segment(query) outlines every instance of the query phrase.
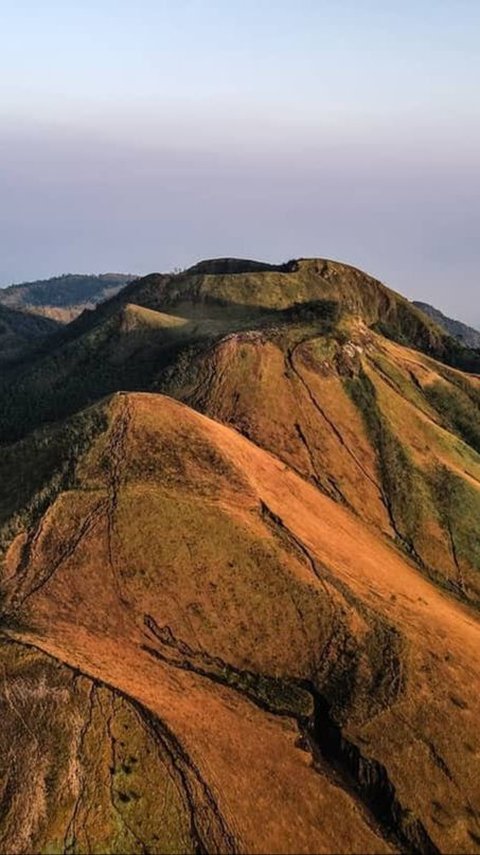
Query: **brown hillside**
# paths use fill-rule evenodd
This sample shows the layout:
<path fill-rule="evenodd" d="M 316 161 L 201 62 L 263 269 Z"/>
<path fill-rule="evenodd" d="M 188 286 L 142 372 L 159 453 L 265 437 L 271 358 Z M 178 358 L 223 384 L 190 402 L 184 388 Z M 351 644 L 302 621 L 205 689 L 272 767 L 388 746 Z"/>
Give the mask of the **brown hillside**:
<path fill-rule="evenodd" d="M 5 747 L 20 740 L 24 812 L 19 814 L 19 775 L 12 765 L 5 768 L 0 841 L 3 851 L 92 852 L 108 843 L 109 851 L 307 852 L 478 851 L 479 759 L 478 719 L 479 627 L 473 612 L 434 586 L 377 528 L 317 489 L 280 460 L 231 429 L 162 395 L 120 394 L 103 405 L 99 425 L 63 485 L 52 485 L 44 506 L 11 542 L 6 554 L 3 588 L 3 638 Z M 58 751 L 57 733 L 65 734 L 65 750 Z M 152 790 L 163 807 L 152 811 Z"/>
<path fill-rule="evenodd" d="M 227 335 L 186 367 L 181 362 L 158 381 L 158 387 L 214 418 L 231 425 L 259 445 L 272 452 L 325 493 L 394 540 L 430 578 L 464 598 L 479 604 L 480 536 L 474 521 L 480 510 L 480 433 L 478 429 L 479 380 L 445 367 L 420 352 L 392 342 L 369 329 L 363 322 L 347 319 L 338 328 L 324 328 L 312 322 Z"/>

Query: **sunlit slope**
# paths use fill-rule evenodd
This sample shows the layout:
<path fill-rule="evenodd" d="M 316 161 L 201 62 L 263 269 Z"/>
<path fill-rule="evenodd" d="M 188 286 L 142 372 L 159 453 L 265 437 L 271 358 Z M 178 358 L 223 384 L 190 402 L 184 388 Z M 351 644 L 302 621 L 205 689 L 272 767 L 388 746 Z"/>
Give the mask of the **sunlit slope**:
<path fill-rule="evenodd" d="M 41 424 L 55 422 L 119 389 L 166 392 L 210 416 L 231 425 L 274 454 L 321 490 L 396 542 L 437 583 L 475 603 L 479 603 L 480 540 L 475 522 L 479 514 L 480 389 L 477 377 L 446 365 L 445 361 L 474 366 L 476 353 L 463 349 L 412 304 L 371 277 L 347 265 L 316 259 L 301 260 L 278 266 L 228 259 L 202 262 L 179 275 L 152 275 L 133 283 L 107 303 L 75 322 L 35 359 L 25 363 L 3 382 L 0 435 L 7 444 Z"/>
<path fill-rule="evenodd" d="M 17 643 L 4 641 L 0 646 L 0 664 L 2 671 L 2 726 L 0 732 L 0 766 L 2 783 L 0 837 L 0 851 L 7 853 L 42 852 L 54 853 L 95 852 L 195 852 L 196 842 L 192 829 L 189 805 L 167 740 L 163 744 L 155 735 L 147 718 L 136 704 L 114 690 L 67 667 L 37 650 Z"/>
<path fill-rule="evenodd" d="M 7 638 L 32 645 L 88 676 L 78 679 L 80 709 L 75 713 L 82 744 L 67 784 L 63 765 L 47 787 L 43 767 L 32 780 L 31 800 L 41 799 L 48 809 L 21 820 L 24 844 L 59 852 L 68 834 L 75 836 L 70 851 L 90 851 L 82 820 L 98 810 L 98 823 L 86 828 L 98 849 L 109 834 L 110 851 L 295 852 L 478 851 L 479 758 L 478 695 L 480 627 L 475 616 L 420 574 L 412 562 L 372 524 L 234 430 L 162 395 L 123 393 L 53 432 L 49 430 L 24 441 L 24 455 L 35 442 L 47 461 L 54 444 L 59 470 L 45 464 L 42 477 L 4 514 L 3 629 Z M 20 716 L 9 710 L 10 739 L 16 739 L 35 719 L 37 692 L 9 691 Z M 116 729 L 118 748 L 147 766 L 137 785 L 121 767 L 123 753 L 105 770 L 100 762 L 109 753 L 108 727 Z M 60 679 L 66 704 L 76 703 L 75 680 L 47 659 L 42 686 Z M 167 819 L 154 832 L 150 800 L 156 774 Z M 368 425 L 364 425 L 362 465 L 376 473 Z M 99 805 L 81 783 L 87 768 L 95 778 Z M 84 710 L 89 677 L 99 689 L 93 708 Z M 354 392 L 347 391 L 344 406 L 349 418 L 358 418 Z M 17 658 L 27 655 L 19 650 L 7 663 L 8 679 L 17 680 Z M 175 791 L 167 798 L 165 791 L 169 762 L 175 767 Z M 126 721 L 134 748 L 117 734 Z M 14 823 L 16 800 L 1 805 Z M 117 716 L 101 730 L 111 708 Z M 12 837 L 3 839 L 3 851 L 10 851 Z M 62 448 L 77 449 L 67 461 Z M 147 759 L 152 739 L 156 758 Z M 11 466 L 3 460 L 7 482 Z"/>
<path fill-rule="evenodd" d="M 451 369 L 417 351 L 395 344 L 369 329 L 363 322 L 347 318 L 338 323 L 293 323 L 286 328 L 231 334 L 191 363 L 190 370 L 172 371 L 162 388 L 200 410 L 236 428 L 263 447 L 271 451 L 324 492 L 391 537 L 430 576 L 459 595 L 479 603 L 480 535 L 475 521 L 480 513 L 480 384 L 476 377 Z"/>

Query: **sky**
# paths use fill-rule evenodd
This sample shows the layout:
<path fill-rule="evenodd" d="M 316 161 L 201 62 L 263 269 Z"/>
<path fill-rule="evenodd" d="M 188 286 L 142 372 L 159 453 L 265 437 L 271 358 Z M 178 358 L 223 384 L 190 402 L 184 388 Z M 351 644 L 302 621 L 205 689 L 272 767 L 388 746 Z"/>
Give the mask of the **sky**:
<path fill-rule="evenodd" d="M 152 0 L 61 0 L 0 0 L 0 285 L 70 272 L 149 272 L 187 266 L 202 258 L 229 255 L 281 262 L 293 257 L 316 256 L 340 259 L 359 266 L 410 298 L 426 300 L 469 323 L 480 324 L 480 49 L 480 3 L 476 0 Z"/>

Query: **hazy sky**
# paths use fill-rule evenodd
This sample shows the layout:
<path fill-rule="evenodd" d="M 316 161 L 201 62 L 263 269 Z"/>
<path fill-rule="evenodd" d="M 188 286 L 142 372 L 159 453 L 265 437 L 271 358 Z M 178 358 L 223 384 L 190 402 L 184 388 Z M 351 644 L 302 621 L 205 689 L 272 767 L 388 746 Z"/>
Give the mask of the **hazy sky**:
<path fill-rule="evenodd" d="M 0 2 L 0 285 L 67 272 L 147 272 L 188 265 L 202 257 L 236 255 L 280 261 L 296 256 L 315 255 L 343 259 L 366 269 L 410 297 L 425 299 L 468 321 L 480 324 L 480 47 L 480 0 L 169 0 L 17 0 Z"/>

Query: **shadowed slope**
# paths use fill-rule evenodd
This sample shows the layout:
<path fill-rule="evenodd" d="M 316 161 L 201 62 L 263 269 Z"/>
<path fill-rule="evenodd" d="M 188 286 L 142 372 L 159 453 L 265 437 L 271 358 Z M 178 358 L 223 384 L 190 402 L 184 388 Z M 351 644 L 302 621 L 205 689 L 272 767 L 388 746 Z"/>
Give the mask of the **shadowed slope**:
<path fill-rule="evenodd" d="M 475 618 L 421 577 L 408 561 L 358 518 L 236 432 L 162 395 L 118 395 L 103 405 L 90 441 L 77 455 L 68 483 L 51 488 L 47 507 L 30 517 L 31 523 L 11 538 L 4 565 L 3 626 L 6 636 L 37 647 L 104 684 L 124 699 L 115 710 L 133 709 L 159 747 L 161 761 L 178 769 L 178 813 L 184 817 L 187 803 L 195 820 L 185 840 L 199 840 L 201 851 L 289 852 L 476 851 L 478 838 L 478 648 L 480 629 Z M 126 814 L 140 843 L 123 831 L 112 851 L 128 839 L 133 851 L 144 851 L 152 832 L 144 789 L 131 788 L 138 796 Z M 49 822 L 31 826 L 43 841 L 65 838 L 55 786 Z M 100 830 L 109 828 L 109 811 L 129 793 L 115 784 L 113 795 L 99 807 Z M 31 722 L 27 701 L 20 714 Z M 148 851 L 167 851 L 163 842 Z M 80 834 L 76 851 L 86 851 Z"/>
<path fill-rule="evenodd" d="M 0 364 L 11 362 L 31 347 L 33 342 L 51 335 L 58 327 L 55 321 L 45 318 L 35 317 L 25 312 L 0 306 Z"/>

